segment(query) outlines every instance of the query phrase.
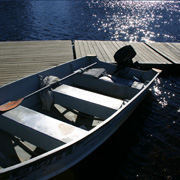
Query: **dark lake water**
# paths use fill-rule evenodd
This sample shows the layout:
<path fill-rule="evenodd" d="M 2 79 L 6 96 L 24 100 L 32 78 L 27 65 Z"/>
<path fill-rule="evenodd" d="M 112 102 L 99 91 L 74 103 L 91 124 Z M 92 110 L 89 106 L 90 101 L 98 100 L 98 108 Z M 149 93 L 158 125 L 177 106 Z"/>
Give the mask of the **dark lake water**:
<path fill-rule="evenodd" d="M 134 41 L 159 41 L 180 42 L 180 33 L 179 29 L 180 25 L 180 2 L 148 1 L 129 1 L 107 0 L 43 0 L 45 1 L 37 0 L 16 0 L 12 1 L 8 0 L 0 0 L 0 41 L 23 40 L 38 40 L 67 39 L 74 40 L 81 39 L 85 40 L 90 39 L 95 40 L 111 40 Z"/>
<path fill-rule="evenodd" d="M 42 1 L 38 0 L 16 0 L 12 1 L 6 0 L 0 0 L 0 41 L 42 40 L 107 40 L 157 42 L 180 42 L 180 1 L 137 1 L 97 0 L 55 0 L 46 0 Z M 105 143 L 93 153 L 81 162 L 61 175 L 52 179 L 105 179 L 103 178 L 114 180 L 120 179 L 131 180 L 137 179 L 138 180 L 180 180 L 180 73 L 164 71 L 161 75 L 155 82 L 146 98 L 123 126 Z"/>

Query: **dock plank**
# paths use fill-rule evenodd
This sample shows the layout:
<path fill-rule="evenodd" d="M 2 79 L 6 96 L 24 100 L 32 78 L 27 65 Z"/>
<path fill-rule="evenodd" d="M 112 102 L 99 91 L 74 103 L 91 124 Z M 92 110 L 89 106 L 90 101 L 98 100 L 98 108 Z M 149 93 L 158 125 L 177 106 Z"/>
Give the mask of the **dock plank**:
<path fill-rule="evenodd" d="M 100 49 L 99 49 L 96 41 L 90 41 L 90 44 L 88 44 L 92 46 L 94 50 L 96 55 L 97 55 L 97 57 L 103 61 L 105 61 L 104 57 L 103 57 L 101 52 Z"/>
<path fill-rule="evenodd" d="M 76 50 L 75 57 L 78 58 L 82 57 L 80 49 L 80 46 L 77 44 L 80 42 L 76 41 L 74 43 L 74 47 Z"/>
<path fill-rule="evenodd" d="M 120 48 L 124 46 L 125 45 L 132 45 L 132 46 L 135 50 L 137 54 L 133 59 L 134 63 L 136 61 L 138 61 L 139 64 L 145 64 L 143 65 L 153 64 L 151 65 L 156 64 L 170 64 L 170 62 L 169 62 L 160 55 L 152 50 L 152 49 L 147 46 L 142 42 L 122 42 L 124 43 L 119 42 L 117 43 L 121 45 L 120 47 L 119 45 Z"/>
<path fill-rule="evenodd" d="M 83 41 L 80 40 L 78 43 L 79 45 L 80 53 L 82 57 L 86 56 L 87 54 L 84 47 Z"/>
<path fill-rule="evenodd" d="M 83 41 L 84 48 L 86 52 L 86 55 L 91 54 L 91 52 L 88 44 L 87 41 Z"/>
<path fill-rule="evenodd" d="M 66 62 L 73 59 L 73 57 L 72 42 L 68 40 L 58 40 L 56 41 L 29 41 L 7 42 L 0 42 L 0 64 L 1 62 L 0 71 L 1 76 L 0 81 L 0 86 L 2 86 L 6 84 L 16 80 L 27 76 L 38 72 L 51 67 Z"/>
<path fill-rule="evenodd" d="M 110 62 L 109 58 L 106 53 L 106 49 L 105 51 L 103 44 L 101 44 L 101 41 L 96 41 L 97 46 L 101 54 L 101 55 L 103 58 L 105 62 Z"/>
<path fill-rule="evenodd" d="M 158 53 L 165 57 L 166 58 L 172 63 L 176 64 L 180 64 L 180 44 L 178 43 L 147 43 L 147 45 L 151 47 L 153 49 Z"/>
<path fill-rule="evenodd" d="M 91 45 L 91 41 L 85 41 L 87 42 L 90 53 L 91 54 L 96 54 L 94 47 Z"/>
<path fill-rule="evenodd" d="M 134 62 L 139 61 L 137 62 L 141 65 L 153 65 L 172 64 L 172 63 L 156 52 L 151 48 L 146 45 L 145 43 L 141 42 L 136 42 L 116 41 L 81 41 L 83 40 L 79 41 L 77 40 L 75 44 L 75 51 L 79 56 L 80 54 L 78 49 L 83 49 L 84 47 L 85 42 L 88 43 L 90 49 L 94 49 L 93 53 L 95 53 L 100 60 L 107 62 L 114 62 L 114 57 L 113 57 L 116 51 L 126 45 L 132 45 L 135 50 L 137 54 L 133 59 Z M 84 52 L 83 55 L 87 55 L 87 52 Z M 83 56 L 81 56 L 76 57 L 79 58 Z M 91 50 L 89 51 L 92 52 Z"/>
<path fill-rule="evenodd" d="M 96 54 L 100 60 L 107 62 L 114 62 L 113 56 L 112 52 L 109 51 L 109 46 L 106 41 L 92 41 L 90 40 L 86 41 L 82 41 L 76 40 L 75 43 L 75 51 L 78 56 L 75 57 L 79 58 L 85 56 L 89 54 L 89 53 L 92 54 Z M 82 48 L 83 45 L 83 49 L 86 48 L 87 48 L 84 55 L 84 52 L 83 55 L 83 56 L 82 55 L 80 52 L 79 54 L 79 49 Z M 85 46 L 88 45 L 87 47 Z"/>
<path fill-rule="evenodd" d="M 111 45 L 106 43 L 106 41 L 99 41 L 100 45 L 101 43 L 102 48 L 104 51 L 104 53 L 107 59 L 106 61 L 109 62 L 114 62 L 114 57 L 113 59 L 114 54 L 113 54 L 111 50 L 110 52 L 111 46 Z"/>

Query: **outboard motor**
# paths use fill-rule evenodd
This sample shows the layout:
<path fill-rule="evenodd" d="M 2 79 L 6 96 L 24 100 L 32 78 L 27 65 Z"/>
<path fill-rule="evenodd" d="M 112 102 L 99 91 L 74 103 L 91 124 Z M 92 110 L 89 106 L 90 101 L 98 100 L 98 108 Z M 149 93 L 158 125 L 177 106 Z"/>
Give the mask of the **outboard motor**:
<path fill-rule="evenodd" d="M 133 63 L 132 58 L 135 57 L 136 53 L 134 49 L 131 45 L 126 45 L 128 46 L 125 46 L 120 49 L 114 54 L 114 58 L 117 63 L 118 67 L 118 68 L 122 68 L 127 66 L 128 67 L 132 67 L 133 65 Z"/>

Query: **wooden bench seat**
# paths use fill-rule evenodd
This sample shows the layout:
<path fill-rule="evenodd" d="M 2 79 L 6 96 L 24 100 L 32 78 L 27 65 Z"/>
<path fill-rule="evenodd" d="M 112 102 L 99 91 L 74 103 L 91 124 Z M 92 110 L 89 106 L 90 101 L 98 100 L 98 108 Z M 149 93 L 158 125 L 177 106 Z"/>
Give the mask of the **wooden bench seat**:
<path fill-rule="evenodd" d="M 77 127 L 68 124 L 35 111 L 20 105 L 20 106 L 17 107 L 0 115 L 0 129 L 19 137 L 24 140 L 28 141 L 33 144 L 47 151 L 57 147 L 66 143 L 70 142 L 79 138 L 87 134 L 87 131 Z"/>
<path fill-rule="evenodd" d="M 64 84 L 60 86 L 53 90 L 54 98 L 54 102 L 63 106 L 67 108 L 74 109 L 87 114 L 99 117 L 103 119 L 107 118 L 111 115 L 117 110 L 119 109 L 123 102 L 122 100 L 111 97 L 97 93 L 89 91 L 75 87 Z"/>

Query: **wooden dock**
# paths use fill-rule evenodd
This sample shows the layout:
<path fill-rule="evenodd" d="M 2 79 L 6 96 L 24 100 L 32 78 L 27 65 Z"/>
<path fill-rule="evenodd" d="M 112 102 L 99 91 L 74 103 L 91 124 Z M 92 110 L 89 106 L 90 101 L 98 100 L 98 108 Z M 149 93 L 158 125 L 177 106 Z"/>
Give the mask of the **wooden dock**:
<path fill-rule="evenodd" d="M 133 59 L 133 62 L 139 61 L 138 62 L 141 68 L 142 67 L 146 68 L 153 67 L 158 67 L 160 68 L 164 66 L 175 65 L 180 64 L 180 43 L 148 43 L 148 44 L 141 42 L 136 42 L 114 41 L 87 41 L 79 40 L 74 42 L 75 46 L 76 58 L 79 58 L 87 55 L 88 54 L 95 54 L 99 57 L 98 58 L 106 62 L 114 62 L 114 58 L 113 57 L 116 51 L 126 45 L 132 45 L 132 46 L 135 50 L 137 54 Z"/>
<path fill-rule="evenodd" d="M 79 58 L 85 56 L 89 54 L 96 54 L 99 59 L 103 61 L 112 63 L 114 60 L 113 56 L 116 51 L 126 45 L 132 45 L 137 53 L 133 61 L 138 61 L 140 67 L 145 68 L 158 67 L 156 68 L 173 67 L 180 68 L 180 43 L 147 43 L 139 42 L 105 41 L 77 40 L 73 42 L 69 40 L 58 40 L 54 41 L 30 41 L 8 42 L 0 42 L 0 64 L 1 62 L 0 71 L 1 76 L 0 81 L 0 87 L 6 84 L 16 80 L 38 72 L 51 67 L 74 59 L 74 57 Z"/>
<path fill-rule="evenodd" d="M 74 59 L 73 58 L 72 42 L 69 40 L 67 41 L 30 41 L 8 42 L 0 42 L 0 75 L 1 73 L 0 82 L 0 86 L 30 75 L 51 67 L 65 62 L 68 60 Z"/>

